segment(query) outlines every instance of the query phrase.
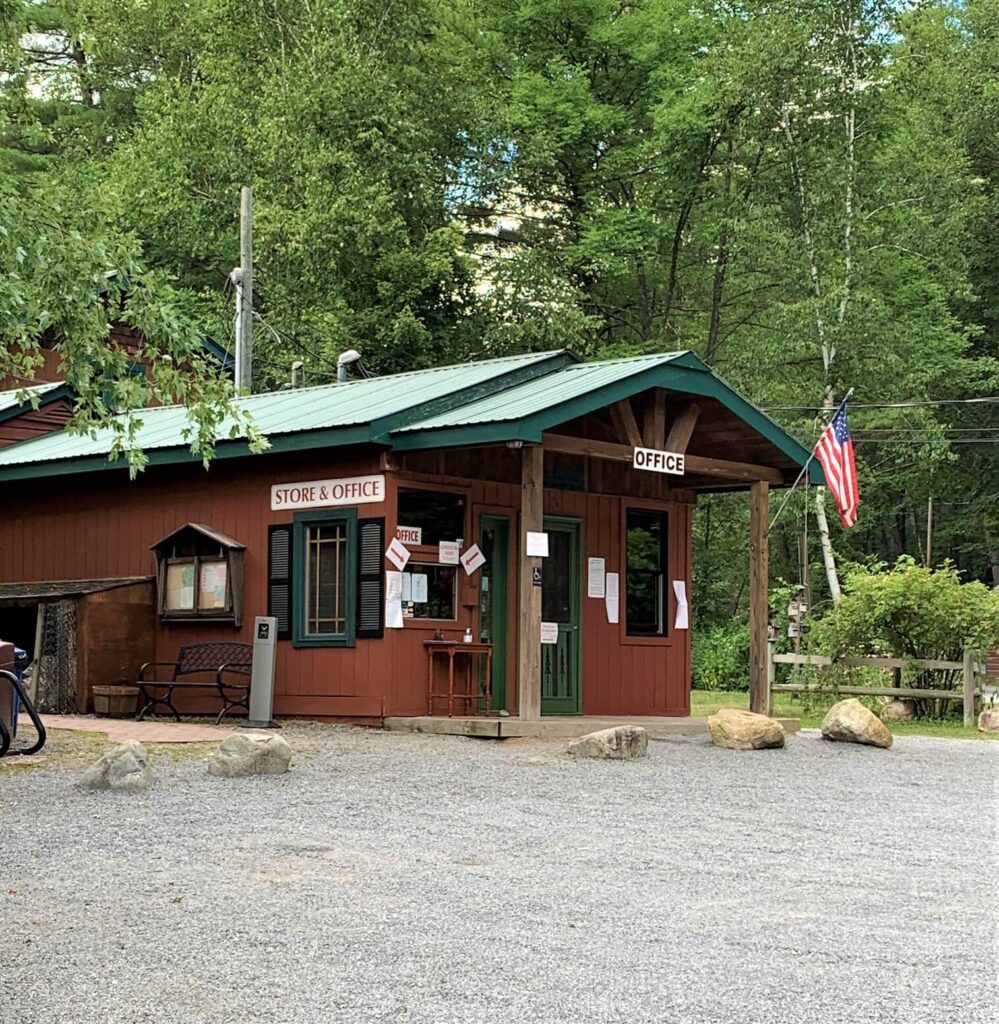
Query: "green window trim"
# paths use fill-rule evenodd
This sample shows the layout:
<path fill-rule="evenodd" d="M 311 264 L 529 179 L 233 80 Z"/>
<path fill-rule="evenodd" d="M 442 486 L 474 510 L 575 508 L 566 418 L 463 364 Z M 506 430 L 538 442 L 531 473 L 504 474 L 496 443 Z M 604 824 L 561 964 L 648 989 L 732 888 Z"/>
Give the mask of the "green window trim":
<path fill-rule="evenodd" d="M 293 529 L 293 585 L 294 589 L 292 642 L 295 648 L 324 647 L 355 647 L 357 616 L 357 510 L 352 508 L 338 508 L 295 513 Z M 306 551 L 309 527 L 316 525 L 341 525 L 345 525 L 345 629 L 341 633 L 311 634 L 306 631 L 306 618 L 308 614 L 308 596 L 306 592 Z"/>

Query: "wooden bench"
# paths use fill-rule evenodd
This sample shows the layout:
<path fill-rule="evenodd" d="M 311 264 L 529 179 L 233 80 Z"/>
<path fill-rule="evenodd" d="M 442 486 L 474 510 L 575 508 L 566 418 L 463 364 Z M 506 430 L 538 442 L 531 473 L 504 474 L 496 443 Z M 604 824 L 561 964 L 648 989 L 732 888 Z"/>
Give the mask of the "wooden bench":
<path fill-rule="evenodd" d="M 231 709 L 242 708 L 248 712 L 249 684 L 253 645 L 234 642 L 209 642 L 183 646 L 175 662 L 146 662 L 140 669 L 137 684 L 145 703 L 135 719 L 141 721 L 152 708 L 161 705 L 166 708 L 180 721 L 180 715 L 173 703 L 173 690 L 178 689 L 217 689 L 224 705 L 216 720 L 217 725 Z M 168 666 L 172 671 L 169 679 L 148 678 L 149 669 Z M 184 678 L 197 674 L 214 676 L 212 680 Z M 245 682 L 232 679 L 233 674 L 247 677 Z"/>

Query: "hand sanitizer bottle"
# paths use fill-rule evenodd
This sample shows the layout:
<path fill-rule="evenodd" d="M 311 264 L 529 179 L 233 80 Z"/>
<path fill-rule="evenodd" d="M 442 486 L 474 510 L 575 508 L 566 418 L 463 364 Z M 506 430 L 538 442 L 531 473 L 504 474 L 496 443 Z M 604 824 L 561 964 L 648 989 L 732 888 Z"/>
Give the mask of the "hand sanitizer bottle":
<path fill-rule="evenodd" d="M 467 627 L 465 631 L 463 638 L 463 642 L 469 644 L 473 642 L 473 637 L 471 627 Z"/>

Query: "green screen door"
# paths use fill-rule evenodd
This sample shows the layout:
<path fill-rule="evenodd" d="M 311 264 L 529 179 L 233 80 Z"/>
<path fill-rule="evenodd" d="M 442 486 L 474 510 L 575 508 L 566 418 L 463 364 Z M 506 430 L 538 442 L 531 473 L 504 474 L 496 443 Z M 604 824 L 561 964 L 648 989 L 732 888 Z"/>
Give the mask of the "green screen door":
<path fill-rule="evenodd" d="M 543 560 L 542 579 L 542 622 L 557 624 L 557 643 L 543 643 L 541 653 L 541 714 L 579 714 L 581 710 L 580 689 L 581 668 L 580 661 L 580 588 L 581 584 L 580 547 L 581 524 L 578 520 L 546 517 L 543 525 L 548 535 L 549 555 Z"/>

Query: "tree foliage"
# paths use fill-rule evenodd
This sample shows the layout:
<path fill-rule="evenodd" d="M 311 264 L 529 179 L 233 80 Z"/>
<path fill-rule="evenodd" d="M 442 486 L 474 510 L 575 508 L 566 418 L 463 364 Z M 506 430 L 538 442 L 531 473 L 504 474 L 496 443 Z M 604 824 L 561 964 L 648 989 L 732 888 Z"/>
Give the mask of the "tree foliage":
<path fill-rule="evenodd" d="M 227 275 L 238 257 L 238 188 L 255 186 L 257 387 L 278 386 L 298 359 L 313 384 L 333 376 L 337 352 L 354 346 L 379 373 L 505 352 L 568 346 L 589 357 L 692 348 L 806 441 L 818 436 L 822 406 L 851 388 L 864 505 L 858 527 L 833 537 L 841 556 L 922 557 L 928 498 L 936 499 L 934 552 L 982 580 L 999 573 L 999 506 L 995 403 L 890 405 L 995 396 L 999 379 L 999 292 L 994 225 L 998 209 L 996 0 L 902 4 L 878 0 L 805 0 L 693 6 L 673 0 L 415 0 L 411 3 L 172 0 L 2 0 L 7 76 L 0 81 L 0 165 L 15 172 L 5 193 L 22 226 L 27 190 L 51 214 L 46 249 L 85 270 L 72 290 L 41 274 L 35 292 L 68 296 L 60 322 L 85 341 L 73 360 L 92 358 L 101 328 L 88 290 L 110 264 L 149 284 L 130 293 L 161 320 L 156 347 L 193 333 L 169 327 L 180 308 L 222 343 L 231 342 L 233 307 Z M 743 499 L 720 496 L 701 502 L 695 529 L 698 620 L 719 623 L 743 612 L 746 551 Z M 804 496 L 795 496 L 773 534 L 776 575 L 794 580 Z"/>

